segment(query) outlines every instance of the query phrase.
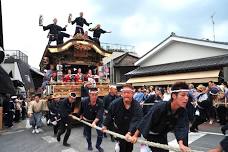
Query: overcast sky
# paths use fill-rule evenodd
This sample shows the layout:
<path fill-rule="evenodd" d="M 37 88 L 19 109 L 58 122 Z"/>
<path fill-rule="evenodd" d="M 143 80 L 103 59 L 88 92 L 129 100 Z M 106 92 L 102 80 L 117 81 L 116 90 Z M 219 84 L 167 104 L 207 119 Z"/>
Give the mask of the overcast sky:
<path fill-rule="evenodd" d="M 39 15 L 43 14 L 44 20 L 44 25 L 51 24 L 54 17 L 58 17 L 58 25 L 64 27 L 67 23 L 68 14 L 72 12 L 73 18 L 78 17 L 80 11 L 84 11 L 84 16 L 88 22 L 92 22 L 91 28 L 100 22 L 104 30 L 111 30 L 112 34 L 104 34 L 100 37 L 102 42 L 134 45 L 136 51 L 140 56 L 147 52 L 170 35 L 171 32 L 175 32 L 177 35 L 198 38 L 206 38 L 213 39 L 211 16 L 215 13 L 214 17 L 215 25 L 215 33 L 216 41 L 221 41 L 228 42 L 228 1 L 226 0 L 2 0 L 3 31 L 4 35 L 4 46 L 5 50 L 20 50 L 29 56 L 29 64 L 34 67 L 38 67 L 40 61 L 48 40 L 47 37 L 48 31 L 43 31 L 41 27 L 38 26 Z M 67 29 L 67 33 L 74 35 L 75 25 L 68 25 Z M 83 29 L 87 30 L 88 26 Z"/>

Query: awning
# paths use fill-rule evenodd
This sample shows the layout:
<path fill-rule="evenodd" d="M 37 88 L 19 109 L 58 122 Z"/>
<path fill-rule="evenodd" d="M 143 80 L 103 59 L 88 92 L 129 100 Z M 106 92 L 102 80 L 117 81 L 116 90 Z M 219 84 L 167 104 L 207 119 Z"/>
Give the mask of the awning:
<path fill-rule="evenodd" d="M 41 71 L 35 68 L 31 67 L 30 66 L 30 70 L 31 70 L 37 74 L 41 76 L 43 76 L 45 75 L 41 72 L 39 72 Z"/>
<path fill-rule="evenodd" d="M 167 85 L 175 83 L 177 81 L 184 81 L 187 83 L 206 83 L 209 81 L 211 81 L 218 82 L 218 78 L 220 70 L 214 70 L 210 71 L 206 71 L 192 72 L 185 73 L 171 74 L 163 75 L 153 76 L 137 77 L 131 78 L 126 82 L 128 83 L 132 83 L 133 85 L 133 86 L 152 85 Z"/>

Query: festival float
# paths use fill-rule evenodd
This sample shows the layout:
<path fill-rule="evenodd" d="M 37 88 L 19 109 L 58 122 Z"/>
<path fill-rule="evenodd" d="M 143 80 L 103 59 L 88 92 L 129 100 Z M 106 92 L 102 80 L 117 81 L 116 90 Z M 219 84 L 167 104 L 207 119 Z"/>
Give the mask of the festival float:
<path fill-rule="evenodd" d="M 61 98 L 66 97 L 71 93 L 76 93 L 76 97 L 81 97 L 81 90 L 85 84 L 90 83 L 93 87 L 97 87 L 99 91 L 99 96 L 104 96 L 108 94 L 109 79 L 108 77 L 109 73 L 109 69 L 102 64 L 102 58 L 111 56 L 111 52 L 105 50 L 92 40 L 83 36 L 84 35 L 77 34 L 71 39 L 62 44 L 57 45 L 53 46 L 51 45 L 47 45 L 40 63 L 40 70 L 45 73 L 48 78 L 44 81 L 44 85 L 42 85 L 43 90 L 43 94 L 46 96 L 52 95 L 56 96 L 60 96 Z M 75 79 L 80 68 L 81 76 Z M 90 71 L 90 73 L 87 72 Z"/>

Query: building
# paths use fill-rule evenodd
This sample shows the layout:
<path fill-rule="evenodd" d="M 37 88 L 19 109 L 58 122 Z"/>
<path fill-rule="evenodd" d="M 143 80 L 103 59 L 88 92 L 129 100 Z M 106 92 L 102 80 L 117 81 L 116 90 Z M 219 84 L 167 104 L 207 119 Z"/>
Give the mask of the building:
<path fill-rule="evenodd" d="M 38 76 L 41 81 L 43 77 L 42 73 L 41 73 L 33 68 L 28 64 L 28 56 L 22 52 L 18 50 L 5 50 L 5 59 L 3 64 L 2 65 L 3 69 L 9 74 L 17 90 L 17 93 L 21 93 L 34 92 L 38 89 L 37 86 L 37 85 L 41 86 L 41 84 L 38 84 L 37 81 L 35 85 L 34 83 L 34 77 L 36 80 Z"/>
<path fill-rule="evenodd" d="M 224 42 L 218 42 L 214 41 L 197 39 L 179 36 L 178 36 L 173 33 L 171 35 L 140 58 L 135 64 L 138 68 L 132 71 L 127 73 L 126 75 L 131 77 L 127 82 L 132 84 L 136 86 L 147 85 L 167 85 L 172 84 L 177 81 L 185 81 L 189 83 L 207 83 L 210 79 L 216 82 L 221 81 L 228 81 L 228 43 Z"/>
<path fill-rule="evenodd" d="M 139 58 L 137 54 L 135 52 L 135 47 L 130 45 L 114 44 L 106 43 L 102 43 L 102 47 L 106 49 L 108 51 L 112 52 L 112 55 L 108 57 L 103 58 L 103 62 L 106 67 L 108 67 L 110 76 L 110 79 L 111 83 L 115 84 L 120 83 L 118 84 L 124 83 L 130 78 L 124 74 L 131 71 L 139 67 L 134 65 L 135 63 Z"/>
<path fill-rule="evenodd" d="M 131 71 L 139 67 L 134 65 L 135 63 L 139 58 L 136 53 L 122 52 L 122 53 L 115 56 L 115 52 L 113 52 L 114 57 L 113 58 L 109 58 L 109 61 L 106 63 L 105 63 L 108 68 L 109 66 L 110 76 L 111 83 L 115 84 L 118 83 L 124 83 L 130 78 L 126 75 L 125 75 L 126 73 Z"/>

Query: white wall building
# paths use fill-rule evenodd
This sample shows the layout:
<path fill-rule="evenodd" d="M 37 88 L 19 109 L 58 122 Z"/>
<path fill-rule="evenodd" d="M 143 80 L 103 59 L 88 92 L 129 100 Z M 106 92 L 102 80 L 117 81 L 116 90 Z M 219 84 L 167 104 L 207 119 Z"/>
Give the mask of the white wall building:
<path fill-rule="evenodd" d="M 165 85 L 174 83 L 176 81 L 184 81 L 196 83 L 206 83 L 208 80 L 219 81 L 219 76 L 223 76 L 226 81 L 228 80 L 228 69 L 227 71 L 228 63 L 228 43 L 224 42 L 217 42 L 206 40 L 196 39 L 178 36 L 173 34 L 166 39 L 144 55 L 134 65 L 139 66 L 139 68 L 128 73 L 125 75 L 129 75 L 132 77 L 128 81 L 128 83 L 133 83 L 133 85 Z"/>

